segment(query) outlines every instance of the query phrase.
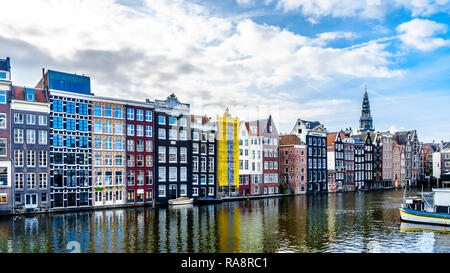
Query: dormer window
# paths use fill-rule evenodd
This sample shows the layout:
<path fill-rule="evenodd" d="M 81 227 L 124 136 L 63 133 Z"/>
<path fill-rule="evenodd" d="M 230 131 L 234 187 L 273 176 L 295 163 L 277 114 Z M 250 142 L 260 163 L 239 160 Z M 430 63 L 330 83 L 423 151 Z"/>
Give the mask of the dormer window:
<path fill-rule="evenodd" d="M 25 92 L 25 97 L 26 101 L 36 102 L 35 101 L 35 90 L 33 89 L 26 89 Z"/>

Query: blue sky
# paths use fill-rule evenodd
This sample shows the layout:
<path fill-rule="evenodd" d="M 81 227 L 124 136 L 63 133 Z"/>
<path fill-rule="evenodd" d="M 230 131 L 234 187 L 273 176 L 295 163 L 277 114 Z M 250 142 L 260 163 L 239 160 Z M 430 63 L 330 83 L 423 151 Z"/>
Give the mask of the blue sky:
<path fill-rule="evenodd" d="M 360 113 L 364 88 L 367 84 L 375 128 L 380 131 L 417 129 L 420 139 L 425 142 L 450 140 L 450 111 L 446 111 L 450 103 L 450 0 L 391 0 L 362 0 L 358 1 L 342 0 L 226 0 L 222 1 L 200 0 L 187 1 L 175 0 L 103 0 L 95 1 L 65 0 L 61 1 L 45 0 L 34 1 L 19 0 L 6 2 L 0 28 L 0 57 L 11 56 L 14 84 L 33 86 L 39 79 L 43 68 L 90 75 L 94 93 L 103 96 L 162 99 L 173 92 L 183 101 L 191 104 L 193 113 L 214 117 L 229 106 L 232 113 L 243 120 L 251 120 L 273 114 L 281 132 L 289 132 L 298 118 L 321 121 L 330 132 L 351 127 L 356 131 Z"/>

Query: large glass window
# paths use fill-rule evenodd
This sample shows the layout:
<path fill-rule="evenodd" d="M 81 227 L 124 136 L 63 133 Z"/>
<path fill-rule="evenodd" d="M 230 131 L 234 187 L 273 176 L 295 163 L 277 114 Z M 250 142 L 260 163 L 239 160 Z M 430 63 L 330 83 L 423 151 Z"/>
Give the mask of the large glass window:
<path fill-rule="evenodd" d="M 94 116 L 97 117 L 102 117 L 102 105 L 94 105 Z"/>

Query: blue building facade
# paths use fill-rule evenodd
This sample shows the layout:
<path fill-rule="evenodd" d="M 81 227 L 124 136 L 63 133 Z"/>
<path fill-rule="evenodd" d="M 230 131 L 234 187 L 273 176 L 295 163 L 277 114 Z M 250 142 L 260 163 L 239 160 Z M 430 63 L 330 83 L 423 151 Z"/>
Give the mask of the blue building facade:
<path fill-rule="evenodd" d="M 92 206 L 92 118 L 92 99 L 93 95 L 90 89 L 90 77 L 53 71 L 49 70 L 38 85 L 42 85 L 48 88 L 50 104 L 50 167 L 51 207 L 55 210 L 73 208 L 86 208 Z"/>
<path fill-rule="evenodd" d="M 11 147 L 13 174 L 14 213 L 33 212 L 44 212 L 49 210 L 50 206 L 50 195 L 49 176 L 50 172 L 49 125 L 49 117 L 50 107 L 46 90 L 29 88 L 13 87 L 11 106 L 11 125 L 12 143 Z"/>

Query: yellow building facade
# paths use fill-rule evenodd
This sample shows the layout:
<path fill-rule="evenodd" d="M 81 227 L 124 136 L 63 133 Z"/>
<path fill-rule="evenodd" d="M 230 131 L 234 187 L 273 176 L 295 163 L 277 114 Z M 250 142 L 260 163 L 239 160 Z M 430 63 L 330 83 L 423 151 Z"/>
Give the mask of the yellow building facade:
<path fill-rule="evenodd" d="M 227 107 L 225 114 L 217 117 L 217 144 L 218 154 L 217 158 L 218 176 L 218 183 L 219 187 L 218 194 L 220 196 L 234 196 L 238 194 L 239 182 L 239 122 L 238 118 L 233 118 L 229 112 Z"/>

